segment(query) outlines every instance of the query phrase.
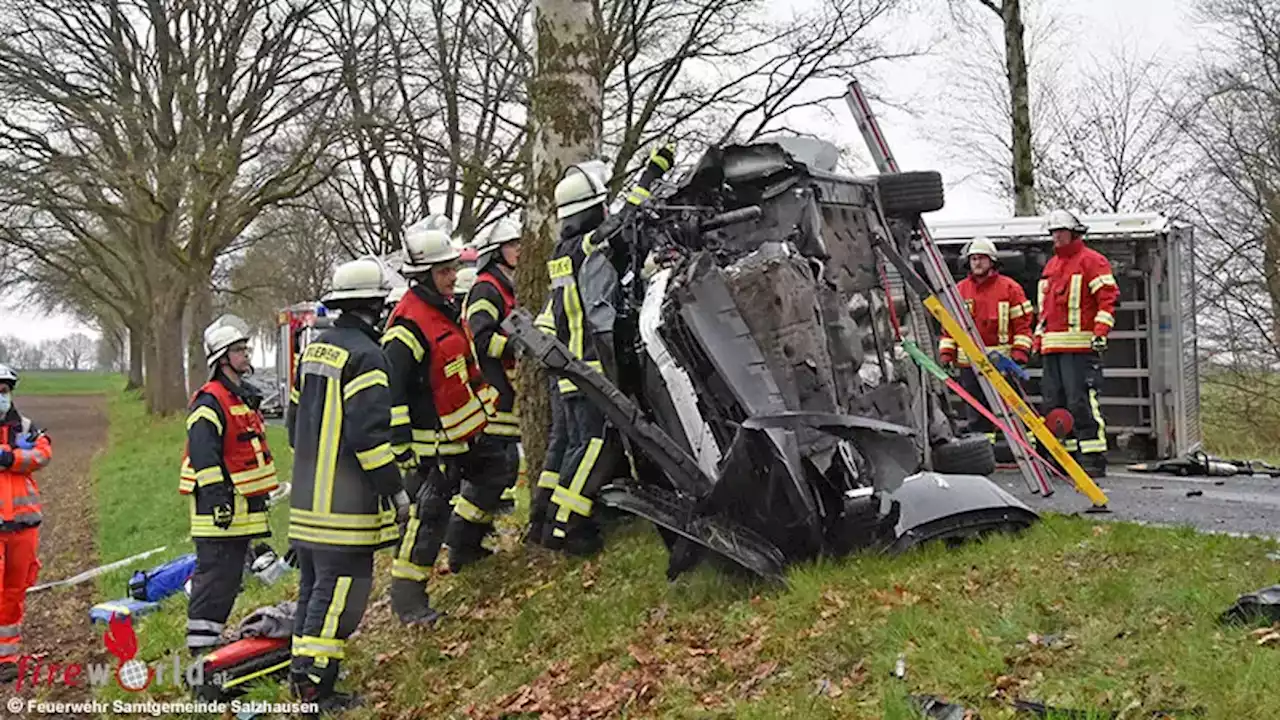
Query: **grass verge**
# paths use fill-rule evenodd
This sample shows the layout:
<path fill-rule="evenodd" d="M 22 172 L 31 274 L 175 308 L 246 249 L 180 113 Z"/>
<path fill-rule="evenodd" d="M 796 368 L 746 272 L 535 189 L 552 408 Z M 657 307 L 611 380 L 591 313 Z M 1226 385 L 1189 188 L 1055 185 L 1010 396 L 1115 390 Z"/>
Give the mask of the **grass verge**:
<path fill-rule="evenodd" d="M 498 539 L 502 553 L 465 573 L 433 580 L 433 601 L 450 615 L 438 631 L 404 631 L 392 618 L 385 600 L 388 554 L 379 555 L 378 586 L 361 630 L 349 645 L 346 685 L 363 693 L 368 705 L 352 718 L 524 717 L 823 718 L 917 718 L 905 698 L 910 693 L 938 694 L 980 710 L 984 718 L 1012 718 L 1011 697 L 1067 708 L 1120 711 L 1202 708 L 1206 718 L 1280 717 L 1280 697 L 1270 682 L 1280 671 L 1280 650 L 1258 645 L 1247 629 L 1219 627 L 1214 619 L 1239 594 L 1275 582 L 1279 566 L 1265 556 L 1277 543 L 1050 515 L 1019 537 L 996 537 L 955 549 L 929 548 L 897 558 L 866 556 L 813 563 L 791 570 L 788 589 L 753 585 L 704 568 L 669 584 L 665 578 L 665 549 L 647 524 L 626 521 L 611 535 L 606 553 L 589 561 L 562 558 L 517 547 L 511 527 Z M 185 509 L 173 488 L 183 439 L 180 420 L 148 421 L 135 400 L 123 398 L 112 404 L 111 446 L 98 474 L 104 561 L 166 543 L 175 554 L 187 551 Z M 143 658 L 153 661 L 182 647 L 186 600 L 179 594 L 139 625 Z M 249 579 L 231 622 L 252 608 L 294 596 L 297 575 L 278 586 L 264 587 Z M 252 689 L 254 699 L 287 699 L 283 685 L 263 684 Z M 99 587 L 122 596 L 127 571 L 105 578 Z M 282 437 L 272 442 L 287 477 L 287 452 Z M 284 539 L 283 508 L 273 518 L 278 546 Z M 890 676 L 899 654 L 905 656 L 905 680 Z"/>
<path fill-rule="evenodd" d="M 122 392 L 127 380 L 122 374 L 91 371 L 62 371 L 35 370 L 20 372 L 18 395 L 77 395 L 112 394 Z"/>

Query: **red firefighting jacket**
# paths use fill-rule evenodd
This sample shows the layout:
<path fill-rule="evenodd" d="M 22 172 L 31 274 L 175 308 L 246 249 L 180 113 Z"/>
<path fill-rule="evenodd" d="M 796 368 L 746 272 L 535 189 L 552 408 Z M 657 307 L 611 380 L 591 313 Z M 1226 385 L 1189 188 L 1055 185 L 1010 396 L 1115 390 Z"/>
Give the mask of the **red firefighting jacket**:
<path fill-rule="evenodd" d="M 47 465 L 52 457 L 51 443 L 47 435 L 41 434 L 34 441 L 30 449 L 19 448 L 19 442 L 31 432 L 32 425 L 30 420 L 20 415 L 14 407 L 0 422 L 0 449 L 10 450 L 15 458 L 9 468 L 0 468 L 0 531 L 9 531 L 39 525 L 42 519 L 42 510 L 39 489 L 32 474 Z"/>
<path fill-rule="evenodd" d="M 419 368 L 425 386 L 418 389 L 431 397 L 430 406 L 416 405 L 400 394 L 411 392 L 398 375 L 411 369 L 402 368 L 390 352 L 395 377 L 391 382 L 393 402 L 391 425 L 397 452 L 405 445 L 404 430 L 410 428 L 412 444 L 418 455 L 442 455 L 466 452 L 466 442 L 478 435 L 486 426 L 486 408 L 491 412 L 498 393 L 484 381 L 472 355 L 470 340 L 455 311 L 452 316 L 421 297 L 414 287 L 401 300 L 389 316 L 383 340 L 384 350 L 397 341 L 412 353 L 413 365 Z"/>
<path fill-rule="evenodd" d="M 980 279 L 970 276 L 960 281 L 957 288 L 975 322 L 983 343 L 990 350 L 997 350 L 1022 363 L 1027 361 L 1033 340 L 1031 336 L 1033 309 L 1022 288 L 1017 282 L 993 269 Z M 969 365 L 969 359 L 944 329 L 939 345 L 939 355 L 944 363 L 956 362 L 961 368 Z"/>
<path fill-rule="evenodd" d="M 499 324 L 518 306 L 511 283 L 506 273 L 490 264 L 488 268 L 479 273 L 466 298 L 463 313 L 466 323 L 465 328 L 471 340 L 476 361 L 486 380 L 498 393 L 495 410 L 490 416 L 485 432 L 490 435 L 519 439 L 520 431 L 515 384 L 515 351 Z"/>
<path fill-rule="evenodd" d="M 1081 238 L 1055 250 L 1055 255 L 1045 266 L 1039 285 L 1039 320 L 1034 339 L 1034 349 L 1043 354 L 1072 353 L 1086 353 L 1091 351 L 1091 342 L 1094 336 L 1106 337 L 1115 323 L 1114 313 L 1119 292 L 1109 261 L 1101 254 L 1085 246 Z"/>
<path fill-rule="evenodd" d="M 219 432 L 221 443 L 215 454 L 202 447 L 201 459 L 193 464 L 190 434 L 184 452 L 180 475 L 179 492 L 184 495 L 192 494 L 197 486 L 205 486 L 230 480 L 238 495 L 253 497 L 270 493 L 278 487 L 277 475 L 272 455 L 267 445 L 265 426 L 262 416 L 228 388 L 221 379 L 215 378 L 203 385 L 192 397 L 187 423 L 188 428 L 201 419 L 208 420 Z M 199 400 L 203 394 L 216 401 L 216 409 Z M 210 433 L 208 440 L 217 442 Z M 221 464 L 213 463 L 215 456 Z"/>

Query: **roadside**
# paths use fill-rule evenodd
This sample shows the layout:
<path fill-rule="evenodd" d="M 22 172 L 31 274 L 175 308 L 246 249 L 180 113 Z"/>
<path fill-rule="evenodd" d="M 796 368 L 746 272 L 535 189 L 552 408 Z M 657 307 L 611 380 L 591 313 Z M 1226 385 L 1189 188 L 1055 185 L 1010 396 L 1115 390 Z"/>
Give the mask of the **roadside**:
<path fill-rule="evenodd" d="M 66 578 L 99 565 L 96 538 L 97 515 L 91 468 L 94 455 L 103 448 L 107 435 L 106 400 L 99 396 L 24 396 L 18 400 L 21 411 L 50 432 L 54 450 L 54 461 L 36 476 L 41 492 L 44 512 L 40 541 L 40 559 L 43 565 L 38 583 Z M 28 595 L 23 631 L 25 652 L 55 663 L 102 661 L 102 642 L 89 626 L 87 611 L 94 601 L 94 587 L 91 582 L 71 587 L 45 590 Z M 52 699 L 78 699 L 84 691 L 56 685 L 34 692 L 24 689 L 23 696 L 43 695 Z"/>

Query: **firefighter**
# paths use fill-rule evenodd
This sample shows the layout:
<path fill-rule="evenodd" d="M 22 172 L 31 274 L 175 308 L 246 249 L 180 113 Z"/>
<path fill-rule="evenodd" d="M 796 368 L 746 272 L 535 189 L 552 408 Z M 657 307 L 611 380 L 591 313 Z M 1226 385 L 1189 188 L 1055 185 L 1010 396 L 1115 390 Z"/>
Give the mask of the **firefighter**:
<path fill-rule="evenodd" d="M 395 545 L 400 532 L 398 523 L 407 522 L 409 503 L 391 446 L 391 403 L 386 359 L 381 351 L 375 326 L 389 288 L 380 262 L 369 257 L 341 264 L 334 272 L 330 292 L 321 299 L 327 308 L 340 311 L 332 326 L 306 348 L 299 361 L 285 424 L 294 450 L 289 537 L 297 553 L 301 579 L 293 631 L 290 686 L 299 701 L 316 703 L 327 712 L 360 705 L 358 697 L 333 690 L 348 637 L 355 631 L 364 614 L 372 589 L 375 551 Z"/>
<path fill-rule="evenodd" d="M 26 591 L 35 582 L 41 565 L 38 558 L 39 525 L 43 519 L 39 490 L 32 474 L 46 467 L 52 458 L 51 442 L 47 434 L 19 412 L 13 403 L 14 391 L 18 383 L 18 374 L 9 366 L 0 364 L 0 557 L 3 561 L 0 571 L 0 682 L 11 682 L 17 679 Z"/>
<path fill-rule="evenodd" d="M 1107 337 L 1114 324 L 1114 313 L 1119 292 L 1109 261 L 1100 253 L 1084 245 L 1086 228 L 1073 213 L 1057 209 L 1048 216 L 1047 229 L 1053 239 L 1054 255 L 1045 266 L 1038 286 L 1039 320 L 1033 342 L 1033 351 L 1043 358 L 1043 377 L 1041 385 L 1045 411 L 1065 407 L 1073 416 L 1073 430 L 1064 441 L 1065 448 L 1077 458 L 1087 473 L 1102 478 L 1106 473 L 1106 428 L 1098 398 L 1103 379 L 1101 355 L 1107 347 Z"/>
<path fill-rule="evenodd" d="M 521 462 L 518 447 L 520 429 L 514 385 L 516 344 L 508 341 L 499 324 L 517 307 L 514 286 L 514 274 L 520 251 L 521 225 L 517 220 L 501 220 L 477 242 L 476 276 L 465 297 L 463 312 L 476 363 L 488 385 L 497 391 L 497 400 L 483 432 L 495 448 L 495 459 L 502 459 L 483 476 L 484 484 L 465 479 L 444 541 L 448 547 L 450 569 L 455 572 L 489 554 L 481 545 L 483 538 L 492 530 L 494 513 L 500 509 L 503 494 L 514 488 Z"/>
<path fill-rule="evenodd" d="M 990 350 L 995 350 L 1009 357 L 1020 366 L 1027 365 L 1032 345 L 1032 327 L 1033 307 L 1019 283 L 997 271 L 997 248 L 989 238 L 977 237 L 967 245 L 962 255 L 970 270 L 969 275 L 958 283 L 957 288 L 975 322 L 983 344 Z M 969 359 L 944 329 L 939 345 L 939 356 L 943 365 L 957 365 L 960 369 L 960 383 L 965 390 L 986 404 L 976 372 L 971 368 Z M 994 443 L 996 439 L 995 429 L 983 415 L 972 407 L 965 407 L 970 431 L 985 433 Z"/>
<path fill-rule="evenodd" d="M 405 533 L 392 565 L 391 604 L 403 624 L 432 626 L 441 615 L 429 603 L 426 583 L 444 538 L 451 513 L 451 500 L 465 478 L 470 485 L 490 489 L 496 500 L 506 480 L 504 444 L 483 433 L 490 409 L 498 394 L 484 382 L 474 359 L 453 292 L 461 256 L 445 231 L 423 222 L 405 230 L 406 261 L 400 273 L 410 280 L 410 288 L 393 311 L 381 341 L 391 369 L 393 443 L 397 461 L 408 473 L 405 484 L 414 501 Z M 493 510 L 459 496 L 459 514 L 479 515 Z"/>
<path fill-rule="evenodd" d="M 189 497 L 190 533 L 196 548 L 197 562 L 191 581 L 186 643 L 191 654 L 197 657 L 220 643 L 220 637 L 240 589 L 246 557 L 251 539 L 269 537 L 267 496 L 279 486 L 260 408 L 262 393 L 245 379 L 252 373 L 249 326 L 234 315 L 222 315 L 205 330 L 203 338 L 210 378 L 191 398 L 186 422 L 187 438 L 180 474 L 179 493 Z"/>
<path fill-rule="evenodd" d="M 546 331 L 553 327 L 557 338 L 589 366 L 617 380 L 612 328 L 591 328 L 579 288 L 579 272 L 590 255 L 600 252 L 616 266 L 626 267 L 626 247 L 620 243 L 622 229 L 631 213 L 649 197 L 649 187 L 669 170 L 674 160 L 674 146 L 668 145 L 651 151 L 650 159 L 638 183 L 629 191 L 624 209 L 611 217 L 608 212 L 607 169 L 602 161 L 592 161 L 569 166 L 554 190 L 558 217 L 562 222 L 560 238 L 548 263 L 551 288 L 539 325 Z M 555 486 L 551 491 L 551 504 L 544 522 L 542 545 L 577 555 L 592 555 L 602 547 L 599 525 L 593 517 L 593 500 L 624 457 L 615 429 L 608 428 L 604 414 L 568 379 L 559 379 L 557 386 L 562 396 L 568 438 L 564 457 Z"/>

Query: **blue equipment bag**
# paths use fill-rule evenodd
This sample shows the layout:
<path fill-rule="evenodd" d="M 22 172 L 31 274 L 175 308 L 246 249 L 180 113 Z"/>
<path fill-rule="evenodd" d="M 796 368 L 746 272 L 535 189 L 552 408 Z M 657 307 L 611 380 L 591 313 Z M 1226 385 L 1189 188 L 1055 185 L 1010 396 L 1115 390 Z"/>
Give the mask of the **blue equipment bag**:
<path fill-rule="evenodd" d="M 146 571 L 136 571 L 129 582 L 129 596 L 137 601 L 157 602 L 166 597 L 182 590 L 185 583 L 193 574 L 196 563 L 196 556 L 193 552 Z"/>
<path fill-rule="evenodd" d="M 105 602 L 97 604 L 90 609 L 90 622 L 108 624 L 113 616 L 129 619 L 147 614 L 157 609 L 160 605 L 155 602 L 138 601 L 132 598 L 125 598 L 118 600 Z"/>

